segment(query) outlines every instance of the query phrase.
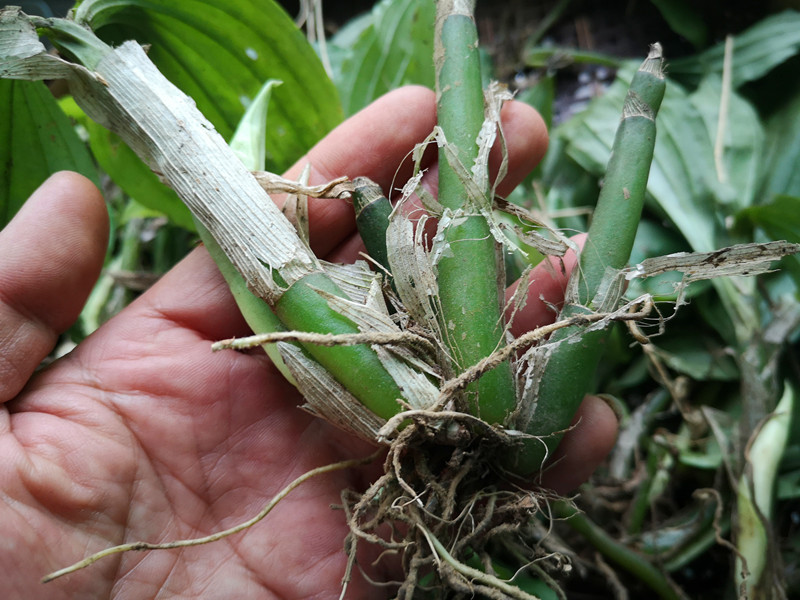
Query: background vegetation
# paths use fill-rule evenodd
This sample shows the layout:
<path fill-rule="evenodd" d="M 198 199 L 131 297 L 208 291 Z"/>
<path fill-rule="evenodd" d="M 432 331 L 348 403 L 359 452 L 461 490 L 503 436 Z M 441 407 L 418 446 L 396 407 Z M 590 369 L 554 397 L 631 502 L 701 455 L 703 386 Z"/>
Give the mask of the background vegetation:
<path fill-rule="evenodd" d="M 648 201 L 631 262 L 672 252 L 710 251 L 737 243 L 781 239 L 800 243 L 800 52 L 800 12 L 763 6 L 756 13 L 676 0 L 615 4 L 603 9 L 563 0 L 550 3 L 478 3 L 479 24 L 484 35 L 484 78 L 500 77 L 517 90 L 517 97 L 536 106 L 551 126 L 551 147 L 542 165 L 508 198 L 566 230 L 585 231 L 608 157 L 626 86 L 649 41 L 662 41 L 668 60 L 669 88 L 658 118 L 658 139 L 648 187 Z M 619 442 L 608 462 L 582 490 L 578 503 L 585 514 L 552 532 L 576 568 L 565 584 L 570 597 L 641 596 L 647 586 L 624 549 L 659 566 L 689 598 L 735 597 L 734 551 L 718 538 L 733 539 L 743 553 L 742 536 L 735 533 L 749 513 L 764 536 L 756 552 L 769 557 L 762 597 L 800 596 L 800 419 L 769 420 L 780 399 L 790 398 L 798 383 L 797 343 L 800 330 L 800 262 L 790 256 L 766 277 L 694 283 L 684 291 L 688 304 L 673 315 L 676 275 L 630 285 L 630 297 L 649 290 L 659 301 L 668 326 L 644 349 L 630 347 L 622 334 L 597 373 L 596 388 L 611 395 L 623 416 Z M 201 110 L 227 139 L 266 80 L 281 80 L 271 93 L 265 158 L 267 169 L 280 173 L 335 125 L 390 89 L 409 83 L 433 86 L 433 3 L 426 0 L 384 0 L 351 19 L 326 2 L 324 15 L 310 2 L 288 10 L 268 1 L 87 0 L 79 8 L 95 31 L 108 43 L 132 38 L 150 45 L 150 57 L 172 81 L 194 98 Z M 185 254 L 197 239 L 187 209 L 118 138 L 88 120 L 58 85 L 0 80 L 0 227 L 43 180 L 56 169 L 74 169 L 90 177 L 105 190 L 114 229 L 103 275 L 62 352 L 95 329 Z M 760 455 L 749 451 L 766 422 L 780 424 L 780 436 L 770 429 L 771 442 L 786 441 Z M 507 265 L 510 280 L 527 265 L 513 255 Z M 766 506 L 757 496 L 774 488 Z M 292 23 L 299 13 L 304 30 Z"/>

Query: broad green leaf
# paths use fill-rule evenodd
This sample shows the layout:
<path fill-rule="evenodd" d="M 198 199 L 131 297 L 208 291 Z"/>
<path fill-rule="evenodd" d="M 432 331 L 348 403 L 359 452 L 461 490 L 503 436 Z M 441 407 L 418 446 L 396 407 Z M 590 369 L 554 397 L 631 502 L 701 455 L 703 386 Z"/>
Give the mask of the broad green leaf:
<path fill-rule="evenodd" d="M 435 13 L 435 3 L 430 0 L 382 0 L 372 10 L 370 23 L 359 21 L 359 26 L 364 26 L 354 42 L 353 30 L 347 30 L 342 37 L 334 36 L 329 45 L 337 48 L 336 52 L 348 51 L 341 65 L 341 73 L 336 83 L 340 93 L 345 114 L 353 114 L 384 93 L 406 84 L 417 84 L 434 87 L 433 52 L 433 28 Z"/>
<path fill-rule="evenodd" d="M 764 132 L 759 117 L 751 104 L 735 91 L 723 89 L 721 75 L 711 74 L 702 80 L 699 86 L 690 96 L 690 101 L 704 121 L 712 147 L 715 168 L 713 181 L 715 196 L 721 203 L 730 204 L 727 213 L 753 205 L 760 178 L 761 165 L 764 149 Z M 722 151 L 718 161 L 715 153 L 718 145 Z M 718 134 L 722 136 L 721 146 L 717 138 Z M 720 112 L 724 117 L 720 123 Z M 726 100 L 728 105 L 723 109 Z"/>
<path fill-rule="evenodd" d="M 739 371 L 727 348 L 722 345 L 715 336 L 708 335 L 698 330 L 697 326 L 684 328 L 681 332 L 673 326 L 671 336 L 655 340 L 657 354 L 669 368 L 679 373 L 685 374 L 698 381 L 710 380 L 733 381 L 739 377 Z"/>
<path fill-rule="evenodd" d="M 198 107 L 226 139 L 230 138 L 246 107 L 254 98 L 265 81 L 272 79 L 282 80 L 283 85 L 274 91 L 267 137 L 266 157 L 269 170 L 281 173 L 342 119 L 336 91 L 314 51 L 283 9 L 275 1 L 230 0 L 224 3 L 208 0 L 85 0 L 76 10 L 76 20 L 91 27 L 105 42 L 118 43 L 131 38 L 150 46 L 149 57 L 169 79 L 194 99 Z"/>
<path fill-rule="evenodd" d="M 760 205 L 751 207 L 743 211 L 740 216 L 748 219 L 763 230 L 771 239 L 788 241 L 800 244 L 800 197 L 783 195 L 778 195 L 768 202 Z"/>
<path fill-rule="evenodd" d="M 756 80 L 787 59 L 800 51 L 800 13 L 791 9 L 769 16 L 740 34 L 735 36 L 733 41 L 732 74 L 733 87 L 737 88 L 746 82 Z M 724 55 L 724 41 L 697 56 L 671 61 L 670 74 L 692 83 L 698 83 L 706 73 L 721 72 Z"/>
<path fill-rule="evenodd" d="M 713 191 L 716 183 L 712 141 L 702 116 L 696 109 L 684 89 L 670 80 L 657 122 L 658 129 L 655 154 L 647 189 L 659 206 L 675 224 L 695 251 L 711 251 L 718 246 L 719 232 L 722 228 L 722 215 L 718 213 Z"/>
<path fill-rule="evenodd" d="M 68 118 L 61 110 L 50 92 L 42 82 L 0 80 L 0 169 L 0 230 L 8 222 L 36 188 L 53 173 L 62 170 L 72 170 L 83 174 L 99 185 L 96 171 L 84 143 L 80 140 Z"/>
<path fill-rule="evenodd" d="M 337 88 L 341 88 L 343 63 L 348 60 L 354 46 L 364 31 L 372 26 L 373 18 L 371 12 L 366 12 L 346 22 L 327 43 L 325 47 L 329 64 L 332 72 L 331 78 L 337 86 Z M 319 44 L 315 44 L 315 49 L 319 54 L 320 50 Z M 340 98 L 343 93 L 340 89 Z"/>
<path fill-rule="evenodd" d="M 667 22 L 672 30 L 682 36 L 699 49 L 705 46 L 708 33 L 702 14 L 698 12 L 689 0 L 651 0 Z"/>
<path fill-rule="evenodd" d="M 776 194 L 784 194 L 800 198 L 800 117 L 800 94 L 795 94 L 784 106 L 770 117 L 766 124 L 767 148 L 764 164 L 765 170 L 763 184 L 761 191 L 761 202 L 767 202 Z"/>
<path fill-rule="evenodd" d="M 741 212 L 737 220 L 746 219 L 758 227 L 772 240 L 784 240 L 800 244 L 800 197 L 794 196 L 777 195 L 767 203 L 751 207 Z M 800 257 L 795 255 L 785 257 L 781 263 L 789 272 L 800 290 Z"/>

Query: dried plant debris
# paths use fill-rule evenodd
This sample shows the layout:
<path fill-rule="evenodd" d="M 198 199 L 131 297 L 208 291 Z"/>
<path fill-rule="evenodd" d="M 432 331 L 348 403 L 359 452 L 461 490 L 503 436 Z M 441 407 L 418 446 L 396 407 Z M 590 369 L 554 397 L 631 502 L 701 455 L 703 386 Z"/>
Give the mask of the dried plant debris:
<path fill-rule="evenodd" d="M 755 276 L 769 271 L 773 262 L 785 256 L 800 252 L 800 245 L 783 241 L 773 242 L 740 244 L 709 252 L 688 253 L 684 252 L 646 259 L 626 272 L 624 277 L 629 281 L 638 278 L 646 278 L 672 271 L 683 272 L 684 278 L 676 285 L 681 293 L 690 282 L 720 277 L 741 276 Z"/>

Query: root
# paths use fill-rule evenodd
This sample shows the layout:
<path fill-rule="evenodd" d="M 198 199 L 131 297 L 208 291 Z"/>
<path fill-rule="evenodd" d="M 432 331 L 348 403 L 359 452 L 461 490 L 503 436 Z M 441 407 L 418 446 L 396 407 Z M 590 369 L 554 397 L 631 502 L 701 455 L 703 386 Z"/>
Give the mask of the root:
<path fill-rule="evenodd" d="M 548 515 L 549 492 L 516 489 L 512 482 L 504 483 L 504 474 L 497 471 L 498 456 L 517 443 L 520 437 L 489 425 L 467 414 L 447 411 L 408 411 L 387 422 L 381 433 L 393 438 L 384 464 L 385 474 L 363 494 L 345 493 L 342 498 L 350 532 L 346 546 L 350 563 L 344 586 L 355 563 L 358 544 L 365 541 L 402 554 L 402 564 L 405 578 L 395 595 L 399 599 L 410 599 L 419 596 L 443 598 L 505 598 L 531 600 L 536 597 L 514 585 L 513 580 L 536 561 L 547 557 L 534 535 L 536 528 L 530 526 L 539 515 Z M 521 566 L 516 575 L 503 579 L 495 572 L 493 560 L 504 559 Z M 519 561 L 521 549 L 525 549 L 523 560 Z"/>
<path fill-rule="evenodd" d="M 229 529 L 199 538 L 179 540 L 163 543 L 151 543 L 140 541 L 115 546 L 98 552 L 72 565 L 49 574 L 42 578 L 42 583 L 47 583 L 60 577 L 77 571 L 87 567 L 101 559 L 112 555 L 130 551 L 162 550 L 204 545 L 238 533 L 251 527 L 260 521 L 270 513 L 272 509 L 292 491 L 303 483 L 314 477 L 327 473 L 368 464 L 376 459 L 383 451 L 378 451 L 365 458 L 348 460 L 330 464 L 310 470 L 294 480 L 273 497 L 256 516 Z"/>

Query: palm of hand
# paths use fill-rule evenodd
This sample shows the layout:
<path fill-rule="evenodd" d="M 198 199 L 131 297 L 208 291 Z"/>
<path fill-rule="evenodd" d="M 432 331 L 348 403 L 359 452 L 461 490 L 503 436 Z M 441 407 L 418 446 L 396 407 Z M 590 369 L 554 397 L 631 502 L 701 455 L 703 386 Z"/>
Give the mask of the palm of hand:
<path fill-rule="evenodd" d="M 206 250 L 197 249 L 136 302 L 60 360 L 25 383 L 36 364 L 51 348 L 55 335 L 73 321 L 103 258 L 104 208 L 90 184 L 65 174 L 42 187 L 0 240 L 0 333 L 0 372 L 0 400 L 7 401 L 0 416 L 0 545 L 0 566 L 10 598 L 201 597 L 205 598 L 338 597 L 346 559 L 341 547 L 347 528 L 341 513 L 330 509 L 342 488 L 363 488 L 375 469 L 342 471 L 309 481 L 286 498 L 265 521 L 238 535 L 198 548 L 115 555 L 42 589 L 39 578 L 107 546 L 140 540 L 158 542 L 203 536 L 230 527 L 255 515 L 269 498 L 305 471 L 323 464 L 367 455 L 373 448 L 298 410 L 299 395 L 260 354 L 210 353 L 210 341 L 249 333 Z M 433 127 L 433 104 L 430 92 L 408 88 L 388 96 L 337 129 L 311 152 L 312 179 L 324 180 L 343 174 L 366 174 L 387 187 L 401 158 Z M 350 208 L 340 203 L 312 205 L 312 225 L 325 232 L 313 240 L 318 254 L 350 261 L 357 255 Z M 508 139 L 512 158 L 508 187 L 520 180 L 544 150 L 544 131 L 528 111 L 510 115 L 522 124 L 520 137 Z M 585 454 L 574 458 L 579 468 L 553 485 L 568 489 L 586 476 L 614 434 L 609 421 L 604 438 L 582 433 Z M 369 152 L 352 148 L 350 141 L 367 131 L 374 142 Z M 359 577 L 351 585 L 355 598 L 375 594 Z"/>
<path fill-rule="evenodd" d="M 35 582 L 45 573 L 107 546 L 136 540 L 163 541 L 206 535 L 253 516 L 266 500 L 301 473 L 317 465 L 369 453 L 369 449 L 296 409 L 298 395 L 261 356 L 230 353 L 210 355 L 209 341 L 245 331 L 230 309 L 227 289 L 205 253 L 197 251 L 151 293 L 61 361 L 37 377 L 12 406 L 9 433 L 2 438 L 3 456 L 19 456 L 16 485 L 3 488 L 21 502 L 16 519 L 2 521 L 30 545 L 17 551 L 32 558 L 23 565 L 28 582 Z M 91 597 L 109 597 L 121 588 L 135 584 L 188 597 L 231 597 L 263 596 L 265 588 L 279 596 L 311 596 L 328 586 L 332 595 L 343 573 L 342 541 L 345 531 L 343 520 L 329 509 L 342 487 L 358 487 L 357 473 L 347 472 L 308 482 L 276 508 L 268 532 L 254 530 L 198 549 L 121 554 L 71 576 L 65 588 L 86 590 Z M 309 564 L 314 564 L 314 578 L 304 575 Z"/>

